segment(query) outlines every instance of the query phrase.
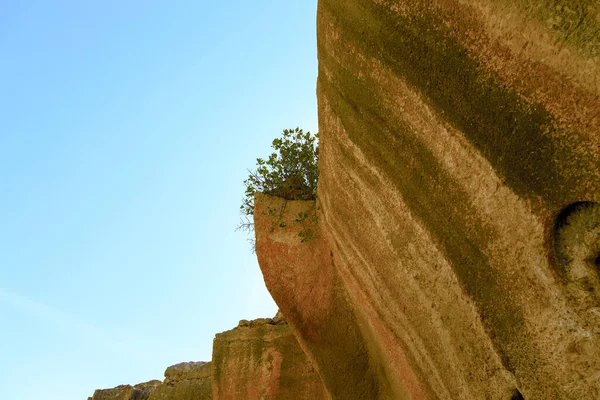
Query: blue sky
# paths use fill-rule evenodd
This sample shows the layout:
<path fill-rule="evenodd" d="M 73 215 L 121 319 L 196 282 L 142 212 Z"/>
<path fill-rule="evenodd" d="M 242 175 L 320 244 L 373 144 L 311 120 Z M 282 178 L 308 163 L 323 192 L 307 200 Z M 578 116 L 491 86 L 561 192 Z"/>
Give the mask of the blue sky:
<path fill-rule="evenodd" d="M 238 320 L 272 316 L 277 310 L 264 286 L 259 268 L 243 233 L 235 232 L 247 169 L 270 152 L 270 142 L 285 128 L 301 127 L 316 133 L 317 123 L 315 86 L 317 71 L 315 27 L 316 1 L 86 1 L 8 1 L 0 6 L 0 308 L 0 400 L 85 400 L 95 389 L 162 378 L 165 367 L 179 362 L 210 359 L 214 334 L 234 327 Z"/>

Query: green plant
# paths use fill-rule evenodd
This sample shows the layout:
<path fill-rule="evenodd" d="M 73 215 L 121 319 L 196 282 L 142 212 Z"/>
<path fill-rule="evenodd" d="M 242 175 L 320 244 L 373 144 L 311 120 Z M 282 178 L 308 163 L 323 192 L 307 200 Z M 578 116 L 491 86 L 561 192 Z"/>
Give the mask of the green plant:
<path fill-rule="evenodd" d="M 244 182 L 246 189 L 240 208 L 243 218 L 238 228 L 253 234 L 254 228 L 252 217 L 254 210 L 254 194 L 258 192 L 280 197 L 289 200 L 316 200 L 318 177 L 318 159 L 319 155 L 318 140 L 318 134 L 305 133 L 301 128 L 285 129 L 281 137 L 273 140 L 272 146 L 274 150 L 267 159 L 257 158 L 257 170 L 248 170 L 249 176 Z"/>
<path fill-rule="evenodd" d="M 309 222 L 316 223 L 318 218 L 316 214 L 312 213 L 312 217 L 307 211 L 303 211 L 298 214 L 298 218 L 294 219 L 296 223 L 300 224 L 302 230 L 297 234 L 301 239 L 302 243 L 312 240 L 314 236 L 314 232 L 308 223 Z"/>

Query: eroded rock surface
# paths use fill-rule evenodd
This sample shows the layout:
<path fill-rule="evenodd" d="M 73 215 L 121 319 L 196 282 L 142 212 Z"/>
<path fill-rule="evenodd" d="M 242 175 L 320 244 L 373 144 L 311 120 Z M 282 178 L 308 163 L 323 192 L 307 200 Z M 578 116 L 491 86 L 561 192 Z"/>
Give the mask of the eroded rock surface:
<path fill-rule="evenodd" d="M 213 345 L 213 362 L 185 362 L 168 367 L 164 374 L 166 378 L 162 382 L 157 380 L 135 385 L 122 385 L 111 389 L 97 390 L 89 400 L 207 400 L 211 399 L 252 400 L 315 400 L 327 398 L 327 393 L 318 375 L 300 347 L 282 313 L 278 312 L 274 318 L 262 318 L 250 321 L 242 319 L 235 329 L 216 335 Z"/>
<path fill-rule="evenodd" d="M 168 367 L 164 374 L 166 383 L 186 380 L 207 378 L 211 376 L 211 362 L 184 362 Z"/>
<path fill-rule="evenodd" d="M 128 385 L 122 385 L 112 389 L 108 389 L 96 390 L 90 400 L 208 400 L 212 399 L 211 372 L 211 362 L 185 362 L 167 368 L 164 381 L 155 380 L 138 384 L 134 386 Z"/>
<path fill-rule="evenodd" d="M 150 396 L 149 400 L 207 400 L 212 399 L 211 370 L 211 362 L 185 362 L 168 367 L 165 372 L 165 378 L 164 383 L 155 387 Z"/>
<path fill-rule="evenodd" d="M 114 388 L 108 389 L 96 390 L 93 396 L 88 400 L 131 400 L 138 397 L 147 398 L 147 396 L 143 396 L 142 390 L 137 392 L 131 385 L 121 385 Z"/>
<path fill-rule="evenodd" d="M 268 287 L 334 398 L 453 399 L 600 399 L 600 302 L 598 294 L 598 228 L 583 221 L 595 217 L 600 195 L 600 4 L 594 1 L 447 1 L 319 0 L 318 17 L 320 172 L 315 240 L 301 244 L 290 224 L 280 229 L 275 217 L 261 214 L 272 200 L 257 198 L 255 214 L 258 258 Z M 564 211 L 579 203 L 589 204 L 562 224 L 558 223 Z M 292 208 L 307 208 L 307 204 L 289 201 L 285 208 L 293 222 Z M 350 369 L 336 368 L 340 360 L 356 362 Z"/>
<path fill-rule="evenodd" d="M 311 400 L 326 399 L 326 391 L 318 375 L 306 357 L 282 315 L 278 313 L 277 317 L 250 321 L 242 320 L 237 328 L 216 335 L 213 346 L 213 389 L 214 399 L 225 400 L 247 399 L 252 400 Z"/>
<path fill-rule="evenodd" d="M 335 267 L 330 247 L 322 234 L 319 225 L 310 218 L 302 220 L 299 215 L 306 212 L 312 217 L 318 212 L 315 201 L 290 201 L 280 198 L 259 194 L 255 198 L 254 222 L 256 233 L 256 252 L 265 282 L 274 299 L 286 317 L 302 348 L 318 371 L 329 393 L 333 398 L 346 399 L 374 399 L 382 396 L 393 397 L 394 393 L 384 375 L 389 362 L 379 357 L 378 350 L 373 348 L 374 340 L 363 332 L 358 324 L 359 316 Z M 310 232 L 311 240 L 305 241 L 298 235 L 301 231 Z"/>

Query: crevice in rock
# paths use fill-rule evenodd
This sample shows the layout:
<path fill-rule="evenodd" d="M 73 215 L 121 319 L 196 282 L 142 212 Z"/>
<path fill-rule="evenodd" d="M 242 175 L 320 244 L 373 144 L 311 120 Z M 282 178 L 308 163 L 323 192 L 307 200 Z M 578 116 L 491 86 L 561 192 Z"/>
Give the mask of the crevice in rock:
<path fill-rule="evenodd" d="M 515 389 L 513 392 L 511 397 L 510 400 L 524 400 L 524 398 L 523 396 L 518 389 Z"/>
<path fill-rule="evenodd" d="M 600 214 L 600 203 L 588 201 L 581 201 L 569 205 L 558 215 L 554 231 L 554 242 L 558 271 L 561 276 L 568 281 L 580 279 L 585 269 L 589 269 L 593 266 L 597 270 L 600 264 Z"/>

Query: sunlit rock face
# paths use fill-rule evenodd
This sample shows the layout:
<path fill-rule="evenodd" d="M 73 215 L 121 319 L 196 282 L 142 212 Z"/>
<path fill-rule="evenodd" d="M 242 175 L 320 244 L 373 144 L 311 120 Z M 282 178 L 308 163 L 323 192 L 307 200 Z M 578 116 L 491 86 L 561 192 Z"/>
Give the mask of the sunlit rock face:
<path fill-rule="evenodd" d="M 109 389 L 96 390 L 93 396 L 88 400 L 208 400 L 212 399 L 211 372 L 211 362 L 185 362 L 167 368 L 164 381 L 155 380 L 133 386 L 129 385 L 122 385 L 115 388 Z"/>
<path fill-rule="evenodd" d="M 282 228 L 260 215 L 268 199 L 257 198 L 257 254 L 268 286 L 333 398 L 448 399 L 600 399 L 600 258 L 600 3 L 588 1 L 450 1 L 319 0 L 317 21 L 319 68 L 318 88 L 320 149 L 317 234 L 312 242 L 300 243 L 289 224 Z M 336 364 L 343 360 L 356 361 L 343 372 L 343 384 Z M 345 346 L 332 347 L 336 337 Z"/>
<path fill-rule="evenodd" d="M 184 362 L 166 368 L 164 381 L 155 380 L 133 386 L 123 385 L 110 389 L 96 390 L 88 400 L 209 400 L 213 399 L 226 400 L 312 400 L 327 399 L 327 393 L 317 372 L 300 347 L 283 314 L 279 311 L 274 318 L 262 318 L 250 321 L 242 320 L 236 328 L 216 335 L 213 344 L 213 362 Z"/>
<path fill-rule="evenodd" d="M 304 354 L 285 320 L 279 315 L 273 319 L 267 318 L 251 321 L 242 320 L 237 328 L 216 335 L 213 346 L 213 398 L 221 400 L 313 400 L 326 399 L 326 392 L 318 375 Z"/>
<path fill-rule="evenodd" d="M 347 399 L 376 399 L 384 390 L 391 395 L 389 388 L 381 388 L 383 371 L 386 367 L 386 363 L 374 361 L 373 341 L 362 332 L 357 313 L 341 278 L 335 268 L 332 252 L 318 222 L 313 219 L 320 213 L 315 201 L 289 201 L 281 198 L 268 196 L 259 193 L 255 197 L 254 225 L 256 234 L 256 252 L 267 288 L 285 316 L 306 355 L 318 371 L 323 383 L 332 398 Z M 302 232 L 309 240 L 299 237 Z"/>
<path fill-rule="evenodd" d="M 147 399 L 147 393 L 142 393 L 142 391 L 134 389 L 131 385 L 122 385 L 110 389 L 106 389 L 96 390 L 93 396 L 88 398 L 88 400 L 131 400 L 135 397 L 141 397 Z"/>
<path fill-rule="evenodd" d="M 212 399 L 212 387 L 211 383 L 212 367 L 211 362 L 184 362 L 167 368 L 165 372 L 165 379 L 163 383 L 155 388 L 150 395 L 149 400 L 208 400 Z"/>

